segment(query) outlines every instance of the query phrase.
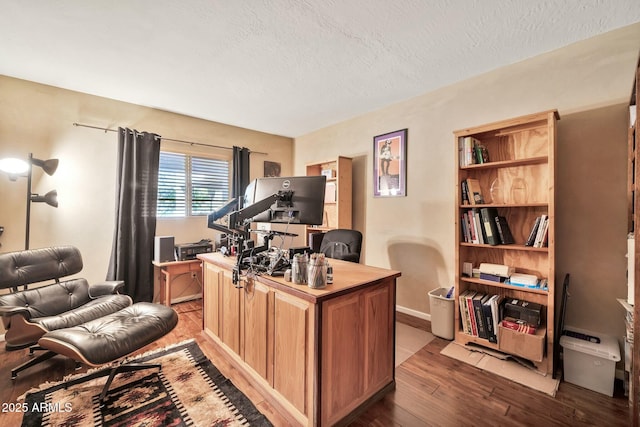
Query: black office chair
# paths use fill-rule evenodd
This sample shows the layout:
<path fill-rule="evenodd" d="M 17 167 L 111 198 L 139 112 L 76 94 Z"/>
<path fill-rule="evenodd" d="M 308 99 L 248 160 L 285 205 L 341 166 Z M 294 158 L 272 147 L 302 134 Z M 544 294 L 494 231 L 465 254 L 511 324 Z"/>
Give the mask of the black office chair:
<path fill-rule="evenodd" d="M 359 263 L 363 236 L 360 231 L 348 229 L 337 229 L 328 231 L 324 234 L 320 243 L 319 252 L 323 253 L 330 258 L 344 260 L 352 262 Z"/>

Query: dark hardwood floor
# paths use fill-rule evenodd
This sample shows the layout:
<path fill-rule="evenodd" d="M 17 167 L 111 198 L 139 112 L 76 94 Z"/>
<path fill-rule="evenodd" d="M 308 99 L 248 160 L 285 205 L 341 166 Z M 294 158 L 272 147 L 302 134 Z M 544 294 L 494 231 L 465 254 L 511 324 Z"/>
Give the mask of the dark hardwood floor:
<path fill-rule="evenodd" d="M 627 400 L 618 388 L 613 398 L 563 382 L 555 398 L 527 388 L 442 355 L 440 351 L 450 342 L 437 337 L 396 369 L 396 389 L 368 409 L 351 426 L 362 426 L 568 426 L 584 425 L 601 426 L 629 426 L 631 418 Z M 170 334 L 141 351 L 144 352 L 188 339 L 194 338 L 213 363 L 243 391 L 276 426 L 287 425 L 286 421 L 262 397 L 222 356 L 201 332 L 202 319 L 201 301 L 191 301 L 172 306 L 179 314 L 179 324 Z M 9 370 L 28 358 L 26 350 L 6 352 L 3 345 L 0 354 L 0 426 L 19 426 L 23 416 L 19 413 L 6 411 L 9 404 L 18 402 L 19 397 L 31 388 L 48 381 L 58 381 L 65 375 L 74 373 L 74 363 L 60 356 L 24 371 L 12 382 Z M 429 329 L 428 323 L 416 322 L 412 326 Z M 411 323 L 411 319 L 398 315 L 399 320 Z"/>

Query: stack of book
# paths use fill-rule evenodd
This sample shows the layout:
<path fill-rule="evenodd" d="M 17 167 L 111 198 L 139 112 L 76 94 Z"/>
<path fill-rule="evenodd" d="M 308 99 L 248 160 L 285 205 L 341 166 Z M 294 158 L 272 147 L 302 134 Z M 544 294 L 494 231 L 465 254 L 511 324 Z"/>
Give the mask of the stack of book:
<path fill-rule="evenodd" d="M 548 246 L 548 239 L 549 217 L 546 215 L 542 215 L 537 217 L 531 230 L 528 238 L 524 246 L 540 247 L 544 247 Z"/>
<path fill-rule="evenodd" d="M 512 299 L 510 298 L 505 300 L 503 313 L 504 317 L 500 323 L 503 327 L 523 333 L 534 335 L 537 329 L 541 324 L 542 318 L 542 305 L 518 299 Z"/>
<path fill-rule="evenodd" d="M 514 239 L 507 221 L 505 217 L 500 215 L 495 207 L 484 207 L 480 208 L 472 208 L 462 213 L 461 217 L 461 221 L 463 240 L 468 243 L 487 244 L 491 245 L 508 244 L 514 244 Z"/>
<path fill-rule="evenodd" d="M 489 155 L 485 146 L 478 140 L 470 136 L 459 138 L 459 166 L 463 167 L 475 164 L 480 164 L 489 162 Z"/>
<path fill-rule="evenodd" d="M 459 300 L 459 304 L 463 331 L 467 334 L 488 340 L 493 343 L 498 343 L 498 325 L 502 317 L 502 301 L 503 297 L 499 295 L 493 295 L 467 290 L 460 295 Z"/>

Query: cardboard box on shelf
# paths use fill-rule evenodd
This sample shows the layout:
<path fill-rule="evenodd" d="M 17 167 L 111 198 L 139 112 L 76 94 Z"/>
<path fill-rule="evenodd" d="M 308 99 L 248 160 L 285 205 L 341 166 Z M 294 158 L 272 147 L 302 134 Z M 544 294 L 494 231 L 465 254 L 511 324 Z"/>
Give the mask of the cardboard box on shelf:
<path fill-rule="evenodd" d="M 546 329 L 543 325 L 537 329 L 535 334 L 529 334 L 509 329 L 499 325 L 499 337 L 498 335 L 499 350 L 508 353 L 536 362 L 542 362 L 545 351 L 545 345 Z"/>

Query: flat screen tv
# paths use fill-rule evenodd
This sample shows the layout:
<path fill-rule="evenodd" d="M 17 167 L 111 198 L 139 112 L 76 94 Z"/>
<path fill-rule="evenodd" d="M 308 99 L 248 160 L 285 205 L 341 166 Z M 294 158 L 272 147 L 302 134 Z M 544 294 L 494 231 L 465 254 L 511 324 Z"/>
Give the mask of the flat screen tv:
<path fill-rule="evenodd" d="M 323 224 L 326 181 L 326 176 L 302 176 L 298 177 L 274 177 L 258 178 L 249 184 L 244 195 L 242 209 L 246 209 L 255 204 L 276 194 L 280 194 L 281 198 L 272 204 L 264 211 L 254 214 L 251 218 L 252 222 L 286 223 L 312 225 L 319 225 Z"/>

